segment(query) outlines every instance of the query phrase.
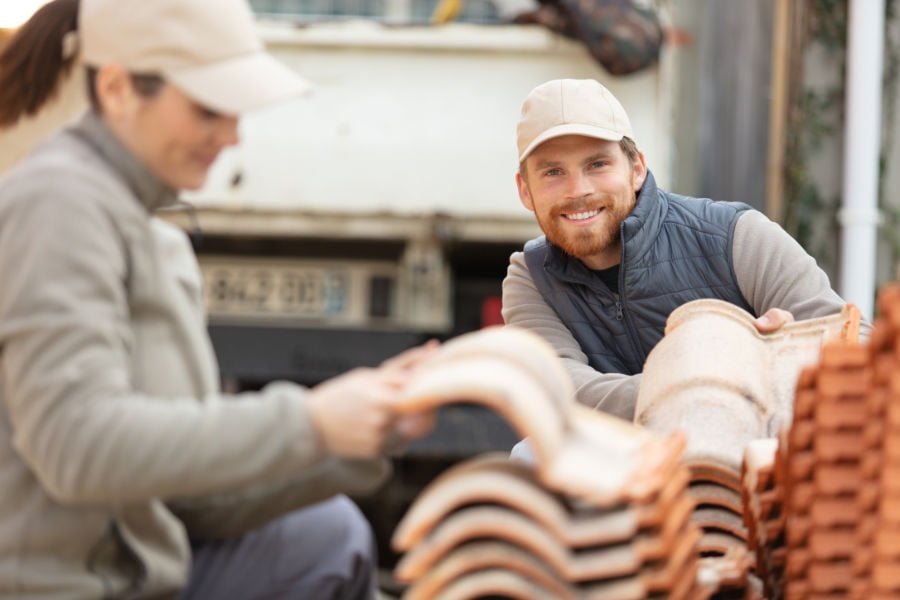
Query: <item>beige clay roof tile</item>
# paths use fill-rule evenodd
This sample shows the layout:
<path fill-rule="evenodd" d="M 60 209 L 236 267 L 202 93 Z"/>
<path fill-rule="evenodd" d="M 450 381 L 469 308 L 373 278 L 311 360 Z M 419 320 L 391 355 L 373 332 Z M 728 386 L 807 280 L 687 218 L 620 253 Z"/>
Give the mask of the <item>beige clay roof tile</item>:
<path fill-rule="evenodd" d="M 467 362 L 472 359 L 502 360 L 518 367 L 524 371 L 534 375 L 543 390 L 554 402 L 561 412 L 565 412 L 573 400 L 575 391 L 572 381 L 552 347 L 541 338 L 524 329 L 510 326 L 495 326 L 482 329 L 473 333 L 459 336 L 448 341 L 422 365 L 423 370 L 431 370 L 440 365 L 460 361 Z"/>
<path fill-rule="evenodd" d="M 793 394 L 800 369 L 816 362 L 823 341 L 849 335 L 844 326 L 849 322 L 859 323 L 859 312 L 849 304 L 841 314 L 789 324 L 773 334 L 760 334 L 752 324 L 753 317 L 738 307 L 723 301 L 707 299 L 688 303 L 673 311 L 667 322 L 666 335 L 651 352 L 646 361 L 636 407 L 635 422 L 662 433 L 685 427 L 688 435 L 687 462 L 698 461 L 730 467 L 733 473 L 739 472 L 743 449 L 750 440 L 775 435 L 782 425 L 790 422 L 793 409 Z"/>

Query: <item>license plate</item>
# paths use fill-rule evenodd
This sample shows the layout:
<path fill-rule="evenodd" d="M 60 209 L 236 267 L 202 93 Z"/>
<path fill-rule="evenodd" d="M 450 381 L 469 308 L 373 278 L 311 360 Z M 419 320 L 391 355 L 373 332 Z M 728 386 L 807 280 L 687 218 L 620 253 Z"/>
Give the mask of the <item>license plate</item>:
<path fill-rule="evenodd" d="M 354 321 L 367 314 L 365 303 L 368 296 L 367 289 L 374 269 L 358 264 L 323 264 L 318 262 L 294 260 L 270 260 L 260 261 L 237 258 L 201 257 L 200 264 L 204 279 L 207 310 L 211 318 L 224 317 L 264 318 L 268 317 Z M 377 265 L 376 273 L 394 269 L 393 265 Z"/>

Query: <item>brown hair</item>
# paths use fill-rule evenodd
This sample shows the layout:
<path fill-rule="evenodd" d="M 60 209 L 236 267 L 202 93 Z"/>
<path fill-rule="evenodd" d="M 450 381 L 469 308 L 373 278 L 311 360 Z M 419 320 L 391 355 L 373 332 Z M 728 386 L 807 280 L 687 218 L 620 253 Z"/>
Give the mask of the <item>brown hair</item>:
<path fill-rule="evenodd" d="M 639 151 L 634 140 L 629 137 L 625 136 L 619 142 L 620 148 L 633 166 L 638 159 Z"/>
<path fill-rule="evenodd" d="M 64 58 L 63 39 L 67 33 L 77 31 L 79 0 L 52 0 L 37 11 L 0 49 L 0 128 L 14 125 L 21 117 L 34 115 L 57 94 L 61 83 L 68 75 L 76 61 L 76 53 Z M 153 74 L 132 74 L 131 79 L 138 94 L 144 97 L 154 97 L 163 87 L 164 81 L 160 76 Z M 95 85 L 97 70 L 92 67 L 87 67 L 88 93 L 92 109 L 101 113 Z"/>
<path fill-rule="evenodd" d="M 16 123 L 23 116 L 36 114 L 41 107 L 57 93 L 61 82 L 75 64 L 76 56 L 63 59 L 63 37 L 69 32 L 77 30 L 79 0 L 53 0 L 39 9 L 4 45 L 0 54 L 0 127 L 9 126 Z"/>

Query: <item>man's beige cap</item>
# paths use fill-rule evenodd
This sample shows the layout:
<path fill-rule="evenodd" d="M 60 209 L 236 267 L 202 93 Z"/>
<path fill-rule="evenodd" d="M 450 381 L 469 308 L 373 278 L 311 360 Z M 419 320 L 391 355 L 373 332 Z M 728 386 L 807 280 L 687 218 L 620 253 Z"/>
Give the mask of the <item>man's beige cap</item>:
<path fill-rule="evenodd" d="M 520 163 L 540 144 L 550 139 L 566 135 L 580 135 L 617 142 L 626 136 L 633 138 L 630 121 L 623 107 L 610 91 L 595 80 L 557 79 L 539 85 L 530 92 L 523 103 L 517 130 L 517 141 Z"/>
<path fill-rule="evenodd" d="M 227 114 L 236 114 L 303 94 L 310 88 L 307 82 L 267 54 L 255 30 L 254 17 L 245 0 L 81 0 L 79 15 L 79 43 L 84 64 L 95 67 L 115 62 L 136 73 L 160 75 L 196 101 L 213 110 Z"/>

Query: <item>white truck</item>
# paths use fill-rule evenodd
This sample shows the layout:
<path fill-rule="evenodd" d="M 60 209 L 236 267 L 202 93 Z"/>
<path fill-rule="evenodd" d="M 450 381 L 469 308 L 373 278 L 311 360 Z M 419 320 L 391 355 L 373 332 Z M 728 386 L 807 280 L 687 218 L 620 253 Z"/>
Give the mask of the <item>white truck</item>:
<path fill-rule="evenodd" d="M 195 209 L 171 214 L 168 218 L 188 229 L 203 231 L 198 251 L 206 283 L 211 332 L 227 379 L 238 387 L 252 387 L 279 376 L 311 384 L 358 365 L 371 364 L 430 337 L 446 337 L 499 321 L 500 284 L 511 252 L 539 233 L 533 218 L 519 203 L 513 179 L 516 170 L 515 127 L 522 99 L 534 85 L 558 77 L 596 78 L 610 87 L 628 109 L 638 141 L 662 186 L 668 182 L 669 99 L 666 64 L 625 78 L 608 77 L 580 45 L 535 26 L 456 24 L 442 26 L 392 27 L 369 21 L 314 23 L 300 28 L 285 22 L 260 22 L 260 30 L 272 53 L 312 82 L 315 91 L 308 97 L 249 115 L 242 120 L 240 145 L 226 151 L 214 166 L 207 187 L 187 198 Z"/>

